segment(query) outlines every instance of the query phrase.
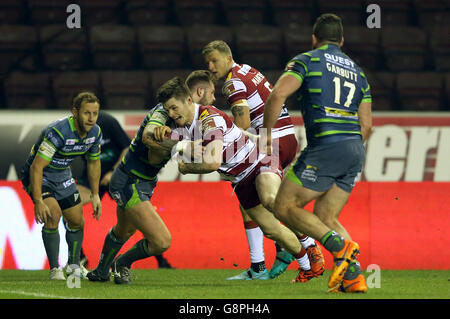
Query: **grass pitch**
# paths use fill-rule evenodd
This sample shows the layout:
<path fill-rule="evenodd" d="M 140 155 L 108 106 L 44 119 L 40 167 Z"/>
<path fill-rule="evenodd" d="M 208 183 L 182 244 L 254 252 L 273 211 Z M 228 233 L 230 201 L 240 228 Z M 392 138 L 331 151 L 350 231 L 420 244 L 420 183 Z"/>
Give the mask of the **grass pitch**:
<path fill-rule="evenodd" d="M 273 280 L 237 281 L 227 281 L 226 278 L 237 274 L 240 270 L 189 270 L 153 269 L 149 270 L 132 270 L 132 283 L 128 285 L 115 285 L 113 281 L 104 283 L 92 282 L 82 279 L 78 288 L 69 288 L 66 281 L 48 281 L 48 271 L 0 270 L 0 299 L 450 299 L 450 273 L 446 271 L 380 271 L 380 288 L 369 288 L 367 294 L 359 294 L 327 293 L 327 282 L 330 271 L 326 271 L 323 276 L 312 280 L 304 284 L 293 284 L 289 281 L 297 275 L 295 271 L 289 270 L 278 278 Z M 369 285 L 371 273 L 364 273 Z"/>

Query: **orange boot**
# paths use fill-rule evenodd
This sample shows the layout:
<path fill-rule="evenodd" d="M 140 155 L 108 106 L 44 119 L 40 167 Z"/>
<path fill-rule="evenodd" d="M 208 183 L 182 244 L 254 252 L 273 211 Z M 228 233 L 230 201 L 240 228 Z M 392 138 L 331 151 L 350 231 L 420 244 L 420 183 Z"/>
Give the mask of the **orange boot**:
<path fill-rule="evenodd" d="M 345 240 L 344 242 L 344 246 L 341 250 L 337 252 L 333 252 L 334 262 L 332 273 L 329 278 L 328 285 L 331 291 L 337 290 L 341 283 L 349 265 L 349 263 L 355 259 L 359 253 L 359 246 L 356 242 Z"/>

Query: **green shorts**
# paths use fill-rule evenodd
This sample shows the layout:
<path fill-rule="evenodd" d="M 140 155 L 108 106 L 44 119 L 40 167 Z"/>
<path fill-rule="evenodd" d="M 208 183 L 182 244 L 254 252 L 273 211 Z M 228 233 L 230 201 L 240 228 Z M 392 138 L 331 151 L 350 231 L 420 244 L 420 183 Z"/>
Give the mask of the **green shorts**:
<path fill-rule="evenodd" d="M 109 190 L 111 197 L 116 201 L 117 205 L 125 210 L 127 210 L 144 201 L 150 201 L 157 183 L 157 177 L 153 180 L 143 180 L 128 172 L 121 165 L 115 169 L 110 181 Z"/>

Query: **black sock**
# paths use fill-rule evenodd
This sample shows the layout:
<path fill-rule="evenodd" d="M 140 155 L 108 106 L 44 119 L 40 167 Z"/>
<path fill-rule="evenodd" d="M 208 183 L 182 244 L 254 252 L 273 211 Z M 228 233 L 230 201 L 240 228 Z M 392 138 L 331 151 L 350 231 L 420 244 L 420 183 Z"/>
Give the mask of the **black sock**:
<path fill-rule="evenodd" d="M 57 228 L 53 229 L 42 227 L 42 236 L 44 245 L 48 259 L 49 263 L 51 269 L 59 267 L 58 257 L 59 257 L 60 236 Z"/>
<path fill-rule="evenodd" d="M 122 266 L 126 266 L 126 267 L 130 268 L 132 263 L 138 260 L 144 259 L 154 255 L 148 250 L 148 243 L 147 239 L 144 238 L 139 241 L 125 253 L 118 258 L 117 263 Z"/>
<path fill-rule="evenodd" d="M 78 229 L 74 230 L 70 229 L 67 226 L 66 233 L 66 239 L 68 246 L 68 264 L 71 265 L 80 265 L 80 253 L 84 235 L 84 233 L 83 229 Z"/>
<path fill-rule="evenodd" d="M 158 255 L 155 255 L 155 257 L 157 260 L 158 264 L 159 264 L 165 261 L 165 259 L 162 254 Z"/>
<path fill-rule="evenodd" d="M 265 270 L 266 269 L 264 260 L 263 262 L 251 263 L 251 269 L 256 272 L 261 272 Z"/>
<path fill-rule="evenodd" d="M 107 277 L 109 273 L 109 270 L 114 259 L 117 254 L 125 242 L 118 239 L 115 235 L 112 228 L 108 233 L 105 238 L 99 263 L 96 269 L 102 277 Z"/>
<path fill-rule="evenodd" d="M 278 253 L 283 251 L 283 249 L 275 240 L 274 245 L 275 243 L 276 252 Z"/>
<path fill-rule="evenodd" d="M 328 250 L 331 252 L 337 252 L 341 250 L 344 246 L 345 245 L 344 238 L 338 234 L 334 231 L 330 231 L 324 235 L 321 239 L 320 241 L 323 246 Z"/>

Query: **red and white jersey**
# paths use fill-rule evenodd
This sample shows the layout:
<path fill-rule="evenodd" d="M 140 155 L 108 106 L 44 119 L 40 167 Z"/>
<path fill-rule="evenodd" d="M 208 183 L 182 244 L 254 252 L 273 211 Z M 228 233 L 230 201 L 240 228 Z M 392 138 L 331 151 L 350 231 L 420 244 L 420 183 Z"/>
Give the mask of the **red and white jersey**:
<path fill-rule="evenodd" d="M 258 154 L 256 145 L 246 136 L 242 132 L 225 113 L 212 106 L 206 106 L 195 104 L 195 111 L 194 120 L 190 127 L 185 127 L 183 131 L 179 131 L 180 135 L 191 140 L 196 140 L 203 139 L 203 146 L 205 146 L 214 140 L 219 140 L 223 141 L 223 154 L 222 163 L 218 171 L 223 180 L 231 181 L 233 184 L 239 182 L 252 172 L 258 163 L 264 158 L 264 154 Z"/>
<path fill-rule="evenodd" d="M 230 105 L 239 104 L 240 101 L 246 101 L 249 107 L 251 126 L 259 135 L 259 130 L 263 124 L 264 106 L 269 95 L 272 90 L 272 86 L 261 72 L 246 64 L 238 64 L 234 63 L 232 68 L 226 79 L 222 89 L 223 93 L 226 97 Z M 279 138 L 291 134 L 295 134 L 294 127 L 290 116 L 285 106 L 283 106 L 281 113 L 272 131 L 272 138 Z"/>

